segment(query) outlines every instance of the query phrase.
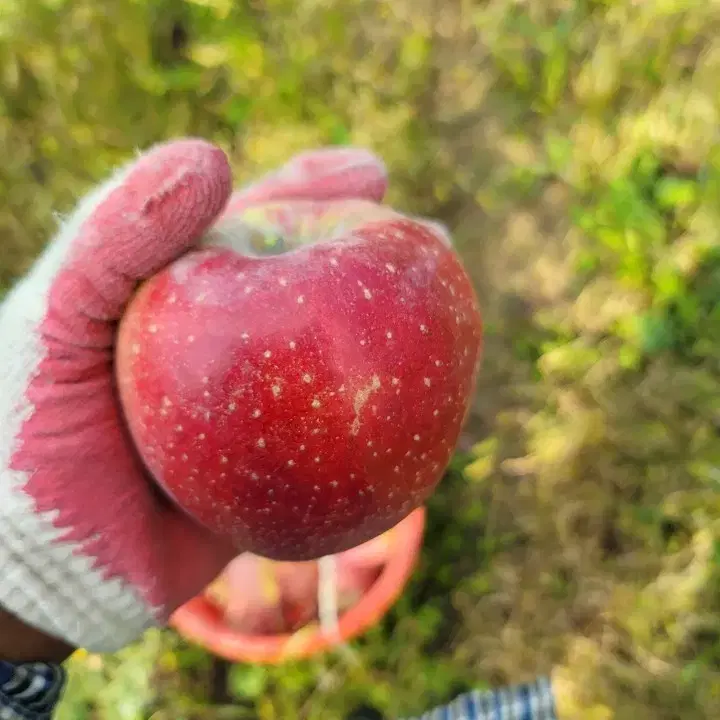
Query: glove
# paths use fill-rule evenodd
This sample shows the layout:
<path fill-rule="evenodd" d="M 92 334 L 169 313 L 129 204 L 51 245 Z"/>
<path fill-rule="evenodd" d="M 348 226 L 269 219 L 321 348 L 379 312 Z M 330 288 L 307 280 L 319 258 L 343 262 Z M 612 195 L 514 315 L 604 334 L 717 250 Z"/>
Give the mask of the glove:
<path fill-rule="evenodd" d="M 204 141 L 181 139 L 150 150 L 82 200 L 26 278 L 16 286 L 0 308 L 0 606 L 32 628 L 71 645 L 97 652 L 113 651 L 136 639 L 147 627 L 165 623 L 172 612 L 206 586 L 239 551 L 214 538 L 173 507 L 154 489 L 129 439 L 117 400 L 113 374 L 113 348 L 118 320 L 138 283 L 191 248 L 223 212 L 238 212 L 257 202 L 290 199 L 320 200 L 354 198 L 381 200 L 387 183 L 381 162 L 365 151 L 352 149 L 324 150 L 299 155 L 281 169 L 231 197 L 231 174 L 224 153 Z"/>

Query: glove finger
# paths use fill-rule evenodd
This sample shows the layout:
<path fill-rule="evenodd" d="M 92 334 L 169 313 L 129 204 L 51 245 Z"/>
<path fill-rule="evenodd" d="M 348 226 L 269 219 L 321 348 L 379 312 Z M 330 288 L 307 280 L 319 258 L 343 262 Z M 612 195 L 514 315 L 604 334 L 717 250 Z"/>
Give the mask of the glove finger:
<path fill-rule="evenodd" d="M 67 252 L 50 290 L 51 308 L 63 316 L 66 328 L 75 325 L 72 315 L 82 326 L 88 320 L 111 321 L 118 319 L 138 282 L 156 272 L 191 247 L 221 212 L 231 192 L 232 180 L 227 159 L 221 150 L 202 140 L 187 139 L 156 146 L 85 200 L 62 230 L 57 242 L 60 249 L 67 245 Z"/>
<path fill-rule="evenodd" d="M 363 199 L 376 202 L 382 201 L 387 190 L 388 178 L 386 167 L 379 157 L 367 150 L 359 148 L 325 148 L 301 153 L 295 156 L 279 170 L 265 176 L 255 183 L 234 193 L 228 205 L 225 215 L 237 213 L 252 205 L 280 200 L 308 200 L 321 201 L 351 199 Z"/>
<path fill-rule="evenodd" d="M 160 565 L 164 570 L 162 589 L 165 596 L 163 606 L 168 617 L 180 606 L 197 595 L 221 574 L 227 565 L 243 551 L 235 547 L 227 540 L 213 535 L 178 510 L 169 507 L 162 510 L 158 532 L 158 546 L 164 554 Z"/>

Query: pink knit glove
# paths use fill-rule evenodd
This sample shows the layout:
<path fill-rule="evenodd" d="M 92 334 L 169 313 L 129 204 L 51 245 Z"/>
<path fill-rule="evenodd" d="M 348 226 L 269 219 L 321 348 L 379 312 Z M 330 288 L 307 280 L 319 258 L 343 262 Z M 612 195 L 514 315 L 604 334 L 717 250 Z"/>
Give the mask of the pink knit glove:
<path fill-rule="evenodd" d="M 231 193 L 231 174 L 223 152 L 200 140 L 181 140 L 150 150 L 84 199 L 29 274 L 0 307 L 0 605 L 28 624 L 67 643 L 96 651 L 112 651 L 132 641 L 150 626 L 165 623 L 171 612 L 202 589 L 236 553 L 175 510 L 154 490 L 129 440 L 117 403 L 113 375 L 113 347 L 117 322 L 136 285 L 195 244 L 224 209 Z M 232 212 L 255 202 L 286 199 L 383 198 L 386 182 L 383 165 L 366 151 L 345 149 L 300 154 L 279 171 L 233 196 Z"/>

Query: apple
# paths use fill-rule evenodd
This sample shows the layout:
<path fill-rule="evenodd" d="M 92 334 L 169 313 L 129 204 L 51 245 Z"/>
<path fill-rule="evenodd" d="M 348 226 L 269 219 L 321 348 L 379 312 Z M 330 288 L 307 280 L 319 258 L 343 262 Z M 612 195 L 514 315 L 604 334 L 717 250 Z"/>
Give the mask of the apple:
<path fill-rule="evenodd" d="M 273 634 L 293 632 L 319 620 L 319 596 L 320 574 L 318 561 L 294 562 L 273 561 L 250 553 L 244 553 L 233 560 L 222 573 L 205 591 L 205 595 L 222 613 L 228 628 L 248 634 Z M 392 552 L 403 552 L 403 548 L 393 547 L 393 530 L 358 546 L 333 556 L 334 571 L 329 591 L 334 593 L 337 610 L 341 614 L 357 604 L 379 577 Z"/>
<path fill-rule="evenodd" d="M 119 328 L 116 361 L 119 394 L 132 437 L 150 473 L 183 510 L 212 531 L 233 538 L 239 548 L 276 560 L 307 560 L 347 550 L 383 533 L 423 503 L 438 483 L 457 443 L 475 385 L 481 350 L 481 320 L 473 287 L 444 230 L 434 223 L 403 216 L 391 208 L 362 200 L 318 202 L 298 201 L 257 206 L 240 213 L 227 212 L 199 246 L 145 282 L 131 301 Z"/>
<path fill-rule="evenodd" d="M 223 613 L 225 621 L 230 628 L 247 633 L 268 634 L 282 633 L 286 630 L 281 603 L 281 590 L 276 576 L 274 562 L 247 553 L 237 557 L 228 565 L 221 576 L 206 589 L 207 596 Z"/>
<path fill-rule="evenodd" d="M 342 613 L 356 605 L 367 591 L 377 580 L 381 572 L 381 567 L 377 566 L 355 567 L 351 564 L 347 564 L 340 562 L 337 567 L 337 585 L 336 590 L 338 611 Z"/>

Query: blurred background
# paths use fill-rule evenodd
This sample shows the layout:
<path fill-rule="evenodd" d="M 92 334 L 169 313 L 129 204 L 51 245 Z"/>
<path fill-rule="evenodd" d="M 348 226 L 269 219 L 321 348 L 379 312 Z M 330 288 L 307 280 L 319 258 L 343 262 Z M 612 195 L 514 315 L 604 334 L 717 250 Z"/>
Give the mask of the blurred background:
<path fill-rule="evenodd" d="M 472 417 L 452 466 L 429 508 L 429 526 L 420 568 L 401 600 L 379 626 L 353 643 L 354 659 L 340 653 L 273 668 L 218 663 L 169 632 L 156 632 L 115 657 L 76 654 L 60 720 L 302 719 L 409 716 L 470 688 L 527 680 L 552 671 L 562 718 L 593 720 L 670 720 L 720 717 L 720 144 L 720 2 L 716 0 L 55 0 L 3 0 L 0 9 L 0 287 L 6 287 L 28 268 L 62 215 L 82 193 L 139 150 L 166 138 L 191 134 L 211 139 L 229 152 L 238 184 L 312 146 L 354 143 L 382 154 L 391 169 L 391 204 L 447 222 L 479 291 L 486 324 L 485 359 Z"/>

